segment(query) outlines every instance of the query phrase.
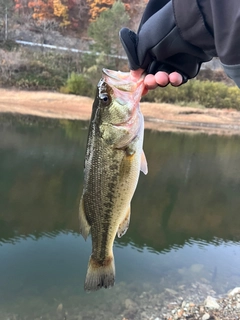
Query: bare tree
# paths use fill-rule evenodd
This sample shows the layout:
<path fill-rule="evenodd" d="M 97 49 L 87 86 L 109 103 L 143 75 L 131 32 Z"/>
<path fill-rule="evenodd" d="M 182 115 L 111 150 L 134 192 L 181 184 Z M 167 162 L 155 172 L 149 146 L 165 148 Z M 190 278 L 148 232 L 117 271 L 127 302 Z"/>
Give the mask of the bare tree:
<path fill-rule="evenodd" d="M 82 20 L 87 17 L 85 16 L 88 15 L 89 7 L 88 2 L 85 0 L 76 0 L 75 4 L 76 6 L 79 19 Z"/>
<path fill-rule="evenodd" d="M 55 20 L 51 19 L 46 19 L 42 20 L 39 20 L 38 22 L 38 26 L 41 32 L 42 37 L 41 42 L 42 44 L 46 44 L 46 35 L 53 30 L 58 30 L 59 28 L 59 22 Z"/>
<path fill-rule="evenodd" d="M 86 30 L 89 23 L 89 5 L 87 1 L 88 0 L 75 0 L 73 5 L 69 7 L 69 16 L 71 23 L 72 28 L 79 31 L 81 33 L 82 33 Z"/>
<path fill-rule="evenodd" d="M 8 32 L 9 26 L 8 28 L 9 20 L 10 15 L 11 17 L 13 6 L 14 8 L 14 4 L 13 0 L 0 0 L 0 27 L 2 32 L 1 33 L 2 38 L 6 41 L 8 38 Z"/>
<path fill-rule="evenodd" d="M 32 20 L 33 10 L 34 9 L 30 8 L 28 4 L 29 4 L 30 0 L 15 0 L 16 2 L 14 13 L 15 19 L 18 24 L 23 25 L 30 22 Z"/>

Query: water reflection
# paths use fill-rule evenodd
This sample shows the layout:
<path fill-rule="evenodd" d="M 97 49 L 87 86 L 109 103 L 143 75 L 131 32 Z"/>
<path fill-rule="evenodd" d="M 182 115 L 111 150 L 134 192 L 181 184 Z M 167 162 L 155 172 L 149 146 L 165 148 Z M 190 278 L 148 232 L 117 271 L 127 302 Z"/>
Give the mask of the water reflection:
<path fill-rule="evenodd" d="M 149 172 L 148 176 L 141 176 L 137 190 L 132 202 L 132 212 L 130 228 L 123 238 L 116 240 L 115 251 L 117 274 L 117 285 L 113 290 L 118 290 L 123 282 L 132 283 L 134 292 L 144 291 L 144 283 L 150 283 L 152 287 L 157 279 L 169 278 L 173 283 L 186 283 L 192 281 L 194 277 L 203 277 L 214 283 L 216 291 L 226 290 L 233 283 L 240 280 L 239 262 L 240 219 L 239 215 L 240 199 L 239 195 L 240 185 L 240 154 L 239 150 L 240 136 L 227 137 L 162 133 L 146 131 L 144 148 L 148 160 Z M 90 300 L 82 291 L 91 244 L 89 240 L 85 243 L 78 233 L 78 205 L 82 187 L 83 174 L 82 170 L 87 136 L 86 123 L 82 122 L 54 121 L 36 121 L 32 118 L 27 122 L 15 119 L 14 123 L 8 118 L 3 120 L 0 129 L 0 247 L 0 311 L 17 299 L 19 306 L 33 316 L 40 305 L 55 304 L 63 300 L 71 306 L 81 303 L 82 308 L 100 304 L 100 300 L 114 295 L 114 291 L 97 294 Z M 31 296 L 32 302 L 33 306 L 28 302 Z"/>

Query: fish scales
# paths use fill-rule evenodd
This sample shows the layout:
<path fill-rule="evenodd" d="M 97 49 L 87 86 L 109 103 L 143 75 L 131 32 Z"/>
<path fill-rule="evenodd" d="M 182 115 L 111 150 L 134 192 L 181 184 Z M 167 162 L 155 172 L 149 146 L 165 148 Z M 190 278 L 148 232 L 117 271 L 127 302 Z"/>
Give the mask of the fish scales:
<path fill-rule="evenodd" d="M 101 149 L 99 147 L 95 149 L 95 154 L 92 160 L 92 165 L 89 171 L 89 194 L 86 194 L 85 201 L 85 211 L 88 221 L 91 226 L 91 233 L 93 240 L 93 244 L 97 243 L 97 247 L 93 246 L 93 251 L 92 256 L 96 259 L 103 260 L 109 252 L 109 247 L 107 246 L 109 242 L 108 237 L 115 237 L 118 226 L 116 223 L 121 217 L 112 214 L 113 210 L 115 209 L 119 211 L 120 203 L 113 203 L 119 197 L 118 202 L 124 200 L 125 194 L 128 190 L 123 180 L 121 185 L 118 183 L 125 178 L 118 175 L 121 169 L 121 164 L 125 155 L 125 151 L 119 150 L 114 151 L 110 150 L 111 154 L 110 158 L 106 150 L 107 148 L 102 142 Z M 100 166 L 98 162 L 98 154 L 103 154 Z M 110 229 L 113 224 L 116 230 L 112 231 L 113 227 Z M 97 200 L 92 201 L 93 197 Z M 105 152 L 101 153 L 103 149 Z M 105 179 L 102 179 L 103 175 Z"/>
<path fill-rule="evenodd" d="M 103 287 L 107 288 L 114 285 L 115 277 L 115 268 L 112 248 L 116 233 L 120 238 L 127 230 L 130 217 L 130 203 L 137 185 L 142 159 L 142 171 L 147 172 L 146 159 L 141 157 L 142 149 L 144 126 L 143 118 L 138 105 L 143 87 L 142 78 L 136 86 L 133 82 L 133 89 L 126 94 L 125 87 L 126 80 L 129 81 L 129 75 L 124 74 L 125 78 L 118 77 L 123 74 L 105 70 L 105 76 L 100 80 L 91 116 L 85 161 L 84 176 L 84 189 L 80 204 L 80 230 L 85 239 L 90 231 L 92 240 L 92 253 L 90 257 L 85 284 L 85 290 L 92 291 Z M 117 90 L 114 82 L 118 84 Z M 140 88 L 139 92 L 135 92 Z"/>

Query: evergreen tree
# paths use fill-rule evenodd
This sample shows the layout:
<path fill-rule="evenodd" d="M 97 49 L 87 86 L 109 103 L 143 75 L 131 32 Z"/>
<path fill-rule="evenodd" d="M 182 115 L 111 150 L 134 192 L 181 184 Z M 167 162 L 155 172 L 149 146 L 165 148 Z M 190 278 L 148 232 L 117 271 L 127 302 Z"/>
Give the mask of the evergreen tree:
<path fill-rule="evenodd" d="M 89 26 L 88 31 L 89 36 L 93 38 L 94 41 L 93 50 L 104 53 L 107 55 L 119 55 L 120 51 L 122 48 L 120 44 L 119 37 L 119 32 L 120 28 L 127 25 L 129 21 L 129 16 L 125 10 L 123 3 L 119 1 L 114 3 L 111 9 L 106 10 L 101 13 L 99 17 L 95 21 L 91 22 Z"/>

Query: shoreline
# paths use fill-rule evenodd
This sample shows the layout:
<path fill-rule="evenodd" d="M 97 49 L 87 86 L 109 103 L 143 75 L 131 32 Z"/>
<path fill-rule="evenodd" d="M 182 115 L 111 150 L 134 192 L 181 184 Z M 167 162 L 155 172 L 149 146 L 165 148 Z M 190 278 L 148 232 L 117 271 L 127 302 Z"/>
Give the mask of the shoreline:
<path fill-rule="evenodd" d="M 140 102 L 141 109 L 145 119 L 145 128 L 155 130 L 169 132 L 182 132 L 201 133 L 227 135 L 240 135 L 240 112 L 233 109 L 210 109 L 179 106 L 163 103 L 154 103 Z M 87 97 L 44 91 L 27 91 L 12 89 L 0 89 L 0 113 L 7 113 L 29 115 L 46 118 L 77 120 L 90 120 L 93 99 Z"/>

